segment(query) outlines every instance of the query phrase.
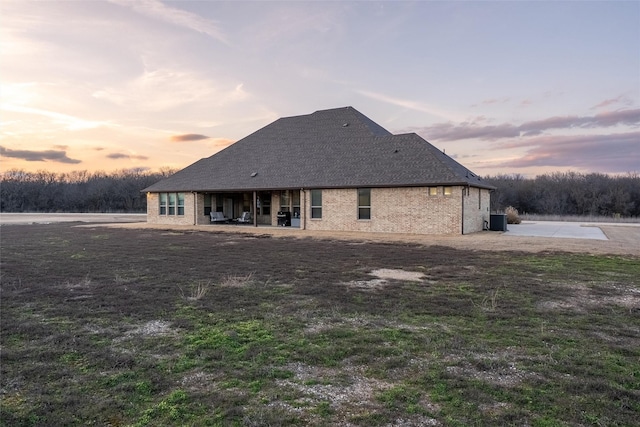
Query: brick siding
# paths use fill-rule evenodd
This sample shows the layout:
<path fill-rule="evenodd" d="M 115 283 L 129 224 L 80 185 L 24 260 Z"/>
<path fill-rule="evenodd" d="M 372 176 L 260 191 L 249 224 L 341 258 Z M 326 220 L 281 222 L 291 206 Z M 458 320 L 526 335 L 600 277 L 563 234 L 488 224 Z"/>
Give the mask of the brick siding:
<path fill-rule="evenodd" d="M 482 231 L 484 226 L 484 222 L 489 220 L 490 210 L 490 193 L 488 189 L 472 188 L 464 188 L 464 234 Z"/>
<path fill-rule="evenodd" d="M 322 219 L 310 219 L 311 208 L 310 191 L 306 189 L 301 195 L 301 228 L 312 230 L 376 232 L 425 234 L 439 235 L 469 233 L 482 231 L 484 222 L 489 220 L 490 192 L 486 189 L 459 187 L 452 187 L 451 195 L 444 195 L 443 187 L 438 187 L 438 195 L 429 195 L 428 187 L 396 188 L 371 188 L 371 220 L 358 220 L 358 189 L 322 189 Z M 204 215 L 204 194 L 185 192 L 185 215 L 159 215 L 159 193 L 148 193 L 147 198 L 147 219 L 148 223 L 167 224 L 210 224 L 210 218 Z M 277 225 L 276 213 L 279 209 L 279 192 L 272 192 L 271 224 Z"/>
<path fill-rule="evenodd" d="M 306 228 L 312 230 L 330 230 L 376 232 L 427 234 L 460 234 L 462 230 L 462 217 L 461 212 L 463 187 L 452 187 L 452 195 L 444 195 L 442 187 L 438 187 L 438 195 L 430 196 L 426 187 L 414 188 L 371 188 L 371 220 L 358 220 L 357 189 L 331 189 L 322 191 L 322 219 L 307 219 Z M 308 216 L 310 214 L 310 192 L 306 190 L 305 195 Z"/>
<path fill-rule="evenodd" d="M 190 192 L 184 192 L 184 215 L 159 215 L 159 193 L 147 193 L 147 222 L 158 224 L 181 225 L 194 225 L 194 194 Z M 204 203 L 204 198 L 203 200 L 198 203 Z"/>

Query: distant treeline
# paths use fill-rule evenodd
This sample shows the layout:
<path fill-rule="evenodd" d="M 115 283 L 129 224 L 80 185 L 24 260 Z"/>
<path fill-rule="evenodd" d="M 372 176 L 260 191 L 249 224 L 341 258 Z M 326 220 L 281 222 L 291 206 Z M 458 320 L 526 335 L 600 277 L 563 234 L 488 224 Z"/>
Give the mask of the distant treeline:
<path fill-rule="evenodd" d="M 146 213 L 146 194 L 139 192 L 143 189 L 175 172 L 174 170 L 165 169 L 158 172 L 151 172 L 140 169 L 128 169 L 109 173 L 101 172 L 75 171 L 68 173 L 55 173 L 46 171 L 28 172 L 21 170 L 11 170 L 0 174 L 0 212 L 76 212 L 99 213 Z"/>
<path fill-rule="evenodd" d="M 68 173 L 54 173 L 46 171 L 28 172 L 21 170 L 11 170 L 0 174 L 0 212 L 121 212 L 146 213 L 146 196 L 141 190 L 175 172 L 175 170 L 165 169 L 158 172 L 151 172 L 140 169 L 130 169 L 110 173 L 79 171 Z M 482 180 L 498 188 L 491 196 L 491 210 L 499 213 L 509 206 L 515 207 L 520 213 L 562 215 L 640 217 L 640 175 L 633 173 L 622 176 L 612 176 L 601 174 L 584 174 L 570 172 L 546 174 L 529 179 L 517 174 L 486 177 Z"/>
<path fill-rule="evenodd" d="M 540 175 L 532 179 L 526 179 L 520 175 L 501 175 L 482 178 L 484 181 L 498 188 L 491 196 L 491 210 L 499 212 L 510 206 L 514 206 L 520 213 L 559 215 L 640 217 L 640 175 L 635 173 L 619 176 L 611 176 L 597 173 L 585 174 L 571 172 L 563 173 L 558 172 L 549 174 Z"/>

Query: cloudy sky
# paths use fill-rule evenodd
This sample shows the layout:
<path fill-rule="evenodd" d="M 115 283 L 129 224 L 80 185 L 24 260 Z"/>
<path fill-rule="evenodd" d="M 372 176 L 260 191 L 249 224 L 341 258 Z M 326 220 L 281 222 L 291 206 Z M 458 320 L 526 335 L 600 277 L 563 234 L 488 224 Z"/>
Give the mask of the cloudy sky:
<path fill-rule="evenodd" d="M 619 173 L 640 172 L 640 1 L 488 1 L 286 2 L 117 0 L 105 1 L 0 1 L 0 166 L 3 171 L 13 169 L 57 171 L 181 168 L 214 153 L 280 117 L 308 114 L 321 109 L 352 106 L 393 133 L 415 132 L 482 176 L 517 173 L 530 176 L 553 171 Z"/>

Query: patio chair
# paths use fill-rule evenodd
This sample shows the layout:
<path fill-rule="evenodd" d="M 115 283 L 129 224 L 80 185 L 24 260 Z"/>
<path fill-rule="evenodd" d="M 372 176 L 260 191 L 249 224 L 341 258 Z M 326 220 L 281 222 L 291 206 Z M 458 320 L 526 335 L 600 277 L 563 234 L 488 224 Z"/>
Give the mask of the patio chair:
<path fill-rule="evenodd" d="M 245 224 L 254 222 L 253 221 L 252 216 L 250 212 L 244 211 L 241 215 L 236 221 L 239 223 L 245 223 Z"/>
<path fill-rule="evenodd" d="M 223 212 L 213 212 L 213 210 L 210 214 L 210 218 L 212 223 L 224 223 L 228 222 L 228 218 L 224 216 Z"/>

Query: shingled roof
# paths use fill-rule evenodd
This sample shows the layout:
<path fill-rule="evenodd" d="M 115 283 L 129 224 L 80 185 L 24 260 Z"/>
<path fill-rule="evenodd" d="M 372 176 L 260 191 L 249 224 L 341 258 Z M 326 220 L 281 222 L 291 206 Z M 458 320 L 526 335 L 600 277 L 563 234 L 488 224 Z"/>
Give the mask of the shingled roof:
<path fill-rule="evenodd" d="M 208 192 L 327 188 L 432 186 L 443 185 L 466 185 L 484 188 L 493 188 L 463 166 L 414 133 L 394 135 L 352 107 L 317 111 L 311 114 L 279 119 L 208 158 L 202 159 L 169 177 L 141 191 L 148 192 L 189 191 Z"/>

